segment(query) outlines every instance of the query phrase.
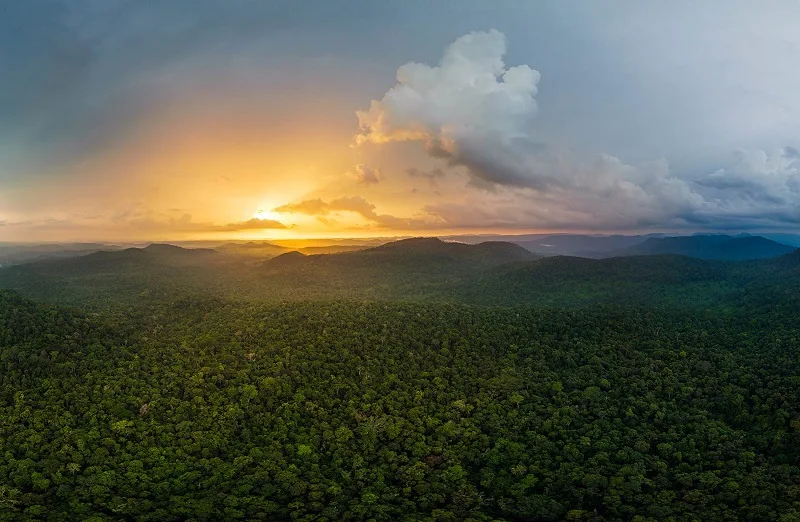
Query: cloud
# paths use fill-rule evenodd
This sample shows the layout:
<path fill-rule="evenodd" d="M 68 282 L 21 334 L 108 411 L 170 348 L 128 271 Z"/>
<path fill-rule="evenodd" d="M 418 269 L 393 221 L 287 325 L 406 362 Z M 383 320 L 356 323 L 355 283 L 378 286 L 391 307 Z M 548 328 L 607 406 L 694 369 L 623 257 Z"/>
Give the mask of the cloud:
<path fill-rule="evenodd" d="M 770 155 L 761 151 L 737 152 L 731 165 L 702 176 L 674 172 L 665 158 L 631 164 L 607 153 L 584 153 L 537 139 L 537 100 L 539 73 L 527 65 L 505 66 L 506 39 L 502 33 L 494 31 L 468 33 L 447 46 L 438 67 L 411 62 L 397 69 L 397 83 L 381 99 L 372 102 L 369 109 L 357 112 L 361 132 L 355 138 L 357 145 L 380 145 L 404 141 L 419 142 L 430 156 L 467 172 L 469 186 L 488 194 L 476 200 L 492 201 L 491 193 L 513 200 L 503 212 L 485 211 L 483 225 L 630 229 L 659 227 L 678 228 L 728 226 L 732 223 L 780 226 L 799 222 L 800 154 L 790 146 Z M 479 226 L 480 204 L 466 205 L 448 200 L 424 207 L 426 212 L 453 226 Z M 436 170 L 427 173 L 411 168 L 408 175 L 425 177 L 433 182 L 441 176 Z"/>
<path fill-rule="evenodd" d="M 742 200 L 777 205 L 790 205 L 798 200 L 800 193 L 800 158 L 796 149 L 788 146 L 769 153 L 763 150 L 738 150 L 733 153 L 731 162 L 726 166 L 697 181 L 699 185 L 722 192 L 732 191 Z"/>
<path fill-rule="evenodd" d="M 367 185 L 380 183 L 380 169 L 375 169 L 365 164 L 360 164 L 347 174 L 352 178 L 359 183 Z"/>
<path fill-rule="evenodd" d="M 209 222 L 195 222 L 191 214 L 184 213 L 178 217 L 172 216 L 157 212 L 143 206 L 133 206 L 133 207 L 119 211 L 111 215 L 110 220 L 115 226 L 135 229 L 145 232 L 229 232 L 251 230 L 284 229 L 289 228 L 278 220 L 253 218 L 244 221 L 225 224 L 217 224 Z"/>
<path fill-rule="evenodd" d="M 220 227 L 212 227 L 219 230 L 224 231 L 260 230 L 271 229 L 284 229 L 288 228 L 286 225 L 276 220 L 253 218 L 245 221 L 227 224 Z"/>
<path fill-rule="evenodd" d="M 358 196 L 350 196 L 348 197 L 343 197 L 332 200 L 329 205 L 331 210 L 342 211 L 351 211 L 359 214 L 365 218 L 374 220 L 377 216 L 374 205 L 370 203 L 363 198 Z"/>
<path fill-rule="evenodd" d="M 781 148 L 770 153 L 757 149 L 736 151 L 727 165 L 695 179 L 680 179 L 672 174 L 666 161 L 662 160 L 636 166 L 628 165 L 613 156 L 600 155 L 591 163 L 576 161 L 569 154 L 551 163 L 573 173 L 574 186 L 555 187 L 547 191 L 528 191 L 505 187 L 489 192 L 473 191 L 459 201 L 446 200 L 424 206 L 425 214 L 438 217 L 449 228 L 477 228 L 593 230 L 682 229 L 724 230 L 795 229 L 800 221 L 800 163 L 791 148 Z"/>
<path fill-rule="evenodd" d="M 729 162 L 725 166 L 699 178 L 695 182 L 705 196 L 712 210 L 702 217 L 708 221 L 724 219 L 729 227 L 751 228 L 761 226 L 796 226 L 800 221 L 800 158 L 795 147 L 787 146 L 770 152 L 760 149 L 742 149 L 734 151 Z"/>
<path fill-rule="evenodd" d="M 276 220 L 262 219 L 252 219 L 236 223 L 222 224 L 195 221 L 191 215 L 186 213 L 176 217 L 141 206 L 134 206 L 108 215 L 94 216 L 75 214 L 64 217 L 43 217 L 33 220 L 0 222 L 0 227 L 5 227 L 21 241 L 28 241 L 32 238 L 46 237 L 53 233 L 74 233 L 81 237 L 90 237 L 106 240 L 150 239 L 157 238 L 171 239 L 189 233 L 199 234 L 233 232 L 251 230 L 286 229 L 291 227 Z"/>
<path fill-rule="evenodd" d="M 336 226 L 338 225 L 338 221 L 324 216 L 316 216 L 316 220 L 321 223 L 327 226 Z"/>
<path fill-rule="evenodd" d="M 368 111 L 356 111 L 362 132 L 356 137 L 358 143 L 438 139 L 444 142 L 449 141 L 452 132 L 469 129 L 509 135 L 522 131 L 526 122 L 537 110 L 535 99 L 540 74 L 525 65 L 506 69 L 502 59 L 506 49 L 505 35 L 495 30 L 488 32 L 476 32 L 460 37 L 447 48 L 439 66 L 433 67 L 418 63 L 408 63 L 397 70 L 397 85 L 385 94 L 381 101 L 373 101 Z"/>
<path fill-rule="evenodd" d="M 555 191 L 621 193 L 625 200 L 637 193 L 650 205 L 654 195 L 687 190 L 661 167 L 648 175 L 650 165 L 630 166 L 609 155 L 601 154 L 582 162 L 573 153 L 537 142 L 532 127 L 538 108 L 535 96 L 538 91 L 539 73 L 525 64 L 507 68 L 503 61 L 507 41 L 502 33 L 494 30 L 488 32 L 476 32 L 460 37 L 447 47 L 438 67 L 415 63 L 405 64 L 397 70 L 397 84 L 379 101 L 373 101 L 368 111 L 357 111 L 361 132 L 355 137 L 358 144 L 382 144 L 398 141 L 420 141 L 432 157 L 443 159 L 450 165 L 467 168 L 473 186 L 487 190 L 509 187 L 546 192 Z M 419 171 L 413 170 L 409 174 L 418 175 Z"/>
<path fill-rule="evenodd" d="M 440 168 L 434 168 L 430 170 L 424 170 L 413 167 L 406 169 L 406 173 L 413 178 L 420 178 L 428 180 L 431 186 L 437 186 L 437 181 L 444 179 L 446 176 L 446 172 Z"/>
<path fill-rule="evenodd" d="M 323 215 L 330 212 L 330 205 L 321 199 L 311 199 L 295 203 L 286 204 L 273 209 L 274 212 L 285 213 L 296 213 L 310 215 Z"/>
<path fill-rule="evenodd" d="M 439 219 L 426 219 L 396 217 L 388 214 L 377 214 L 375 205 L 359 196 L 347 196 L 334 199 L 327 202 L 320 199 L 307 200 L 288 204 L 272 209 L 276 212 L 283 213 L 299 213 L 314 216 L 322 222 L 321 217 L 325 220 L 327 215 L 333 212 L 351 212 L 357 214 L 367 221 L 381 228 L 405 230 L 437 228 Z"/>
<path fill-rule="evenodd" d="M 475 32 L 461 37 L 448 46 L 438 68 L 413 62 L 403 65 L 397 71 L 397 85 L 388 91 L 380 101 L 373 101 L 369 110 L 356 112 L 361 130 L 356 137 L 356 144 L 374 143 L 381 144 L 398 141 L 421 141 L 431 156 L 447 159 L 451 165 L 463 165 L 477 178 L 490 183 L 530 186 L 535 182 L 514 165 L 504 165 L 506 159 L 514 156 L 515 141 L 528 139 L 530 122 L 537 112 L 536 94 L 540 74 L 526 65 L 506 68 L 503 59 L 506 49 L 505 35 L 495 30 L 487 32 Z"/>
<path fill-rule="evenodd" d="M 286 204 L 275 208 L 273 211 L 281 213 L 297 213 L 315 216 L 324 216 L 332 212 L 339 211 L 348 211 L 356 213 L 367 219 L 373 219 L 376 215 L 375 210 L 375 206 L 359 196 L 348 196 L 339 198 L 326 202 L 321 199 L 316 199 L 304 200 L 299 202 Z"/>
<path fill-rule="evenodd" d="M 14 221 L 0 220 L 0 227 L 24 227 L 33 225 L 46 224 L 51 224 L 56 222 L 56 220 L 49 218 L 44 218 L 42 219 L 34 220 Z"/>

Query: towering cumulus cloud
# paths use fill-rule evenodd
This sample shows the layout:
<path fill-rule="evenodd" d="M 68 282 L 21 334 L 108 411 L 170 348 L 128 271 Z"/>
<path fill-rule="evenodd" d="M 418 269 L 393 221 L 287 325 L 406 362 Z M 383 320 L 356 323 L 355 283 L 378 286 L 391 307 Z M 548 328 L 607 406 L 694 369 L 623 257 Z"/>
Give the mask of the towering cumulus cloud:
<path fill-rule="evenodd" d="M 433 67 L 417 63 L 408 63 L 397 70 L 397 84 L 379 101 L 373 101 L 369 110 L 357 112 L 362 133 L 356 137 L 357 143 L 382 143 L 412 140 L 423 142 L 430 154 L 448 159 L 451 164 L 467 166 L 476 178 L 491 183 L 525 186 L 533 184 L 535 180 L 522 174 L 509 162 L 514 154 L 515 140 L 527 140 L 529 125 L 537 110 L 535 98 L 540 74 L 526 65 L 507 68 L 502 60 L 506 50 L 506 40 L 502 33 L 494 31 L 471 33 L 458 39 L 447 48 L 439 66 Z"/>
<path fill-rule="evenodd" d="M 382 144 L 397 141 L 420 141 L 431 156 L 444 159 L 450 166 L 464 166 L 474 186 L 486 189 L 510 188 L 527 190 L 528 203 L 538 195 L 540 205 L 558 204 L 569 211 L 574 221 L 564 225 L 581 225 L 602 218 L 608 226 L 629 226 L 648 225 L 672 218 L 685 222 L 703 205 L 703 200 L 683 181 L 672 176 L 664 161 L 638 166 L 627 165 L 617 158 L 602 154 L 584 162 L 568 151 L 556 149 L 535 141 L 536 96 L 540 73 L 526 65 L 507 67 L 502 59 L 507 49 L 503 33 L 493 30 L 464 35 L 448 46 L 438 67 L 415 63 L 405 64 L 397 70 L 397 84 L 379 101 L 373 101 L 368 111 L 357 111 L 361 131 L 355 139 L 358 144 Z"/>
<path fill-rule="evenodd" d="M 361 131 L 356 137 L 356 144 L 383 144 L 400 141 L 419 141 L 431 156 L 445 160 L 450 167 L 464 167 L 473 189 L 507 193 L 503 198 L 484 196 L 486 219 L 534 226 L 599 228 L 674 227 L 732 227 L 784 226 L 800 222 L 800 153 L 788 146 L 769 154 L 759 150 L 736 152 L 725 167 L 683 175 L 672 172 L 665 158 L 632 166 L 609 154 L 582 154 L 535 140 L 539 73 L 526 65 L 507 67 L 503 61 L 507 39 L 497 31 L 466 34 L 448 46 L 438 67 L 411 62 L 397 69 L 397 84 L 365 111 L 357 111 Z M 456 226 L 466 216 L 475 216 L 480 203 L 473 196 L 466 208 L 445 202 L 425 208 L 428 213 Z M 502 210 L 495 201 L 503 201 Z"/>
<path fill-rule="evenodd" d="M 540 73 L 526 65 L 505 66 L 506 39 L 502 33 L 494 30 L 463 35 L 447 47 L 438 67 L 411 62 L 398 68 L 396 85 L 366 110 L 357 112 L 360 128 L 356 144 L 384 144 L 400 141 L 419 141 L 430 156 L 444 160 L 451 167 L 464 167 L 472 187 L 492 192 L 505 191 L 517 197 L 518 209 L 513 219 L 532 225 L 609 228 L 714 226 L 719 221 L 739 226 L 793 223 L 799 219 L 796 207 L 798 155 L 794 149 L 783 149 L 771 156 L 757 152 L 740 152 L 731 166 L 704 174 L 680 175 L 672 172 L 665 158 L 632 166 L 609 154 L 580 154 L 570 149 L 554 146 L 536 139 L 537 96 Z M 426 209 L 448 221 L 457 221 L 458 209 L 445 204 Z"/>

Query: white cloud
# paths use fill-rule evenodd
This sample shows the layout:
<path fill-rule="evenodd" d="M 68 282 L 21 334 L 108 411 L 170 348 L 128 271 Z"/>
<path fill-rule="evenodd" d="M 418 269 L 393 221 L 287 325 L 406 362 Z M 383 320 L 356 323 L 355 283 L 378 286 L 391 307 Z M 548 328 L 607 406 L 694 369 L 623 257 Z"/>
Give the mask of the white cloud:
<path fill-rule="evenodd" d="M 514 170 L 483 169 L 480 165 L 495 166 L 513 151 L 515 140 L 528 138 L 528 125 L 537 111 L 536 96 L 540 74 L 526 65 L 506 68 L 503 62 L 506 46 L 505 35 L 493 30 L 488 32 L 476 32 L 460 37 L 447 48 L 438 68 L 413 62 L 403 65 L 397 71 L 397 85 L 387 92 L 381 101 L 372 101 L 369 111 L 357 111 L 361 132 L 356 137 L 356 143 L 386 143 L 396 141 L 422 141 L 431 155 L 447 158 L 452 164 L 468 165 L 475 176 L 491 183 L 528 185 L 531 181 L 520 178 Z"/>
<path fill-rule="evenodd" d="M 714 172 L 698 181 L 700 185 L 719 191 L 734 191 L 742 200 L 759 201 L 780 205 L 790 204 L 797 201 L 800 194 L 800 155 L 796 149 L 786 147 L 769 153 L 760 149 L 735 151 L 729 165 Z"/>

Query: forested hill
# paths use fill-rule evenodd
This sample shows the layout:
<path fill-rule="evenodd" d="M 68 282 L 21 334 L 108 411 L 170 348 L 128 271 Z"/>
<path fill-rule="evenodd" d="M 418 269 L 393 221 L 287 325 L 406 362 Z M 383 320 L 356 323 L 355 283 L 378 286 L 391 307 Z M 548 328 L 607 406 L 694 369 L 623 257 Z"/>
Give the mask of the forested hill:
<path fill-rule="evenodd" d="M 0 292 L 0 438 L 4 453 L 0 465 L 0 520 L 272 520 L 464 520 L 487 521 L 572 520 L 793 520 L 800 516 L 800 395 L 797 321 L 784 321 L 767 313 L 742 318 L 651 309 L 593 307 L 585 310 L 468 307 L 439 304 L 300 302 L 269 305 L 189 297 L 122 316 L 112 313 L 90 318 Z"/>
<path fill-rule="evenodd" d="M 388 243 L 380 246 L 353 252 L 313 256 L 291 256 L 300 267 L 314 266 L 325 267 L 368 268 L 372 266 L 382 265 L 388 268 L 411 268 L 421 271 L 446 267 L 457 270 L 501 265 L 507 263 L 535 259 L 539 256 L 514 243 L 496 241 L 479 243 L 473 245 L 454 242 L 445 242 L 435 238 L 412 238 Z M 276 264 L 274 259 L 263 263 L 267 269 L 278 264 L 283 267 L 288 267 L 285 258 Z"/>
<path fill-rule="evenodd" d="M 46 259 L 23 265 L 16 265 L 16 267 L 30 266 L 41 272 L 46 272 L 68 276 L 75 273 L 90 272 L 94 270 L 103 270 L 127 269 L 137 266 L 160 265 L 181 265 L 205 263 L 212 261 L 220 261 L 223 256 L 218 252 L 212 249 L 187 249 L 169 244 L 152 244 L 144 248 L 129 248 L 117 250 L 100 250 L 86 255 L 75 257 Z M 20 269 L 13 267 L 5 267 L 12 271 Z"/>
<path fill-rule="evenodd" d="M 18 346 L 23 345 L 27 346 L 26 351 L 33 348 L 38 349 L 47 347 L 50 343 L 46 342 L 36 343 L 40 341 L 52 340 L 63 341 L 65 338 L 58 338 L 56 332 L 64 332 L 66 337 L 80 338 L 85 334 L 81 330 L 86 324 L 85 318 L 65 310 L 38 304 L 23 298 L 14 292 L 0 290 L 0 345 L 6 346 L 13 345 Z"/>
<path fill-rule="evenodd" d="M 795 247 L 784 244 L 759 236 L 747 236 L 733 237 L 725 235 L 697 235 L 693 236 L 655 238 L 649 238 L 645 241 L 622 250 L 606 253 L 605 256 L 621 256 L 671 254 L 683 255 L 705 259 L 732 260 L 761 259 L 771 258 L 787 254 L 795 250 Z"/>
<path fill-rule="evenodd" d="M 441 241 L 435 238 L 415 238 L 389 243 L 381 246 L 354 252 L 306 256 L 295 253 L 288 253 L 263 263 L 262 276 L 275 281 L 289 280 L 296 284 L 304 284 L 318 291 L 360 291 L 398 291 L 410 295 L 428 293 L 431 287 L 458 280 L 504 264 L 535 259 L 539 257 L 518 245 L 501 242 L 487 242 L 474 245 Z"/>
<path fill-rule="evenodd" d="M 189 295 L 259 301 L 357 299 L 392 301 L 445 302 L 511 306 L 522 304 L 585 306 L 606 303 L 687 307 L 742 307 L 765 302 L 795 303 L 797 294 L 790 289 L 800 289 L 800 258 L 796 252 L 770 259 L 742 261 L 714 261 L 674 255 L 632 256 L 599 260 L 573 257 L 540 258 L 517 245 L 495 241 L 472 245 L 428 239 L 411 239 L 353 252 L 313 255 L 289 252 L 262 263 L 247 256 L 226 255 L 210 250 L 194 250 L 155 245 L 147 248 L 96 253 L 78 258 L 48 260 L 0 269 L 0 288 L 15 289 L 24 295 L 49 302 L 98 308 L 113 304 L 133 304 L 174 299 Z"/>
<path fill-rule="evenodd" d="M 792 246 L 787 245 L 765 238 L 758 236 L 736 238 L 718 245 L 704 253 L 705 257 L 713 259 L 735 260 L 752 259 L 760 259 L 773 258 L 793 252 L 797 248 Z"/>
<path fill-rule="evenodd" d="M 456 242 L 445 242 L 437 238 L 412 238 L 391 242 L 363 251 L 359 255 L 427 255 L 448 256 L 456 261 L 479 260 L 490 262 L 505 262 L 525 260 L 540 257 L 518 245 L 510 242 L 496 241 L 488 241 L 475 244 L 468 244 Z"/>

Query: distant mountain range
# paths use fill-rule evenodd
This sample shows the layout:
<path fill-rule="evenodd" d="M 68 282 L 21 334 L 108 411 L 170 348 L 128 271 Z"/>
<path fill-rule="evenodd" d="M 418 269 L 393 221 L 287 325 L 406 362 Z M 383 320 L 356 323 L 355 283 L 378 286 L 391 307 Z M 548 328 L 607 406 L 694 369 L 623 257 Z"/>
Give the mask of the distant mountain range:
<path fill-rule="evenodd" d="M 540 256 L 512 242 L 491 241 L 475 244 L 442 241 L 435 238 L 412 238 L 357 251 L 315 255 L 291 251 L 257 263 L 250 257 L 220 253 L 212 249 L 189 249 L 166 244 L 97 252 L 79 257 L 50 259 L 0 268 L 0 288 L 14 289 L 34 298 L 67 304 L 103 306 L 107 303 L 180 298 L 189 294 L 239 299 L 303 299 L 430 300 L 504 306 L 523 304 L 580 306 L 594 303 L 663 304 L 690 307 L 763 302 L 776 299 L 792 301 L 800 292 L 800 251 L 758 236 L 689 236 L 678 238 L 649 238 L 624 250 L 631 255 L 598 259 L 572 256 Z M 777 255 L 768 259 L 749 259 L 768 255 Z"/>
<path fill-rule="evenodd" d="M 321 262 L 363 259 L 368 260 L 376 260 L 399 261 L 405 259 L 425 260 L 432 262 L 474 263 L 497 264 L 534 259 L 539 256 L 517 244 L 504 241 L 487 241 L 473 245 L 451 241 L 443 241 L 438 238 L 419 237 L 393 241 L 376 247 L 362 248 L 356 251 L 346 252 L 339 252 L 337 256 L 290 256 L 296 260 L 305 259 L 311 262 Z M 278 257 L 286 257 L 297 252 L 292 252 Z M 267 266 L 272 263 L 268 261 Z"/>
<path fill-rule="evenodd" d="M 327 245 L 292 248 L 275 244 L 270 242 L 263 241 L 261 242 L 255 242 L 239 243 L 231 242 L 215 247 L 217 251 L 228 254 L 241 255 L 264 259 L 280 255 L 288 252 L 297 251 L 307 255 L 346 252 L 361 250 L 370 247 L 362 245 Z"/>
<path fill-rule="evenodd" d="M 384 271 L 392 271 L 393 275 L 403 274 L 412 283 L 415 276 L 438 273 L 445 277 L 466 271 L 535 259 L 539 256 L 514 243 L 492 241 L 472 245 L 458 242 L 446 242 L 436 238 L 409 238 L 358 251 L 324 255 L 304 255 L 299 252 L 288 252 L 263 263 L 264 269 L 272 274 L 296 277 L 300 274 L 326 274 L 329 279 L 367 276 L 380 278 L 387 275 Z"/>
<path fill-rule="evenodd" d="M 688 236 L 669 236 L 662 234 L 628 235 L 554 234 L 550 235 L 467 235 L 446 237 L 444 242 L 437 238 L 413 238 L 396 241 L 374 239 L 366 240 L 324 240 L 322 245 L 314 245 L 305 240 L 288 245 L 262 241 L 216 243 L 208 241 L 170 244 L 156 243 L 144 248 L 94 243 L 54 244 L 0 244 L 0 266 L 27 263 L 49 259 L 79 257 L 98 252 L 129 252 L 139 250 L 169 252 L 177 248 L 209 254 L 214 251 L 229 256 L 248 258 L 254 262 L 259 262 L 294 251 L 307 255 L 366 252 L 372 257 L 383 250 L 374 250 L 386 244 L 395 251 L 412 250 L 419 253 L 442 255 L 459 252 L 472 252 L 475 256 L 500 254 L 498 249 L 503 249 L 512 258 L 520 253 L 513 254 L 508 247 L 496 246 L 513 244 L 539 256 L 568 256 L 599 258 L 641 255 L 676 254 L 704 259 L 739 260 L 768 258 L 783 255 L 800 246 L 800 236 L 791 234 L 737 235 L 713 234 L 699 234 Z M 476 250 L 466 249 L 470 245 L 485 245 Z"/>
<path fill-rule="evenodd" d="M 563 255 L 592 258 L 669 254 L 682 255 L 704 259 L 733 260 L 761 259 L 779 256 L 790 252 L 797 248 L 793 244 L 748 234 L 731 235 L 719 234 L 699 234 L 688 236 L 665 236 L 661 234 L 654 234 L 633 236 L 617 235 L 602 236 L 570 234 L 545 236 L 535 239 L 510 240 L 532 251 L 546 256 Z"/>
<path fill-rule="evenodd" d="M 614 235 L 604 236 L 573 234 L 559 234 L 546 236 L 534 239 L 524 239 L 518 240 L 514 238 L 506 239 L 516 243 L 535 253 L 549 256 L 556 255 L 570 255 L 584 257 L 594 257 L 604 252 L 621 250 L 645 241 L 653 235 Z"/>
<path fill-rule="evenodd" d="M 54 244 L 36 244 L 32 245 L 22 244 L 6 244 L 0 245 L 0 266 L 10 264 L 16 264 L 30 262 L 54 257 L 62 258 L 83 256 L 101 250 L 114 250 L 120 248 L 114 245 L 108 245 L 97 243 L 80 243 Z"/>
<path fill-rule="evenodd" d="M 458 242 L 446 242 L 436 238 L 412 238 L 392 242 L 353 254 L 357 256 L 381 256 L 395 259 L 398 255 L 429 256 L 450 261 L 484 264 L 497 264 L 534 259 L 540 257 L 519 245 L 511 242 L 501 241 L 488 241 L 476 244 L 469 244 Z"/>
<path fill-rule="evenodd" d="M 676 254 L 704 259 L 731 260 L 742 260 L 772 258 L 792 252 L 797 248 L 759 236 L 742 236 L 736 237 L 725 235 L 694 235 L 696 236 L 651 238 L 622 250 L 606 252 L 603 257 L 641 255 Z"/>

